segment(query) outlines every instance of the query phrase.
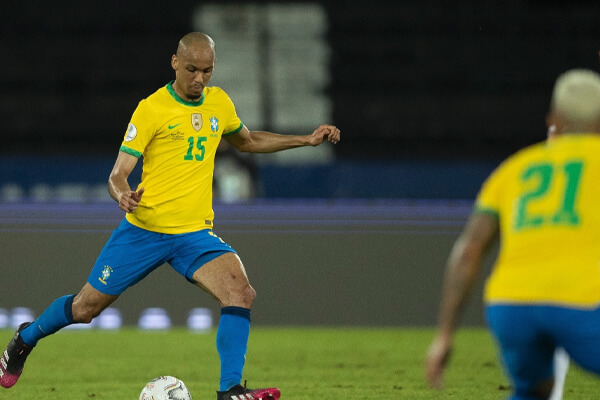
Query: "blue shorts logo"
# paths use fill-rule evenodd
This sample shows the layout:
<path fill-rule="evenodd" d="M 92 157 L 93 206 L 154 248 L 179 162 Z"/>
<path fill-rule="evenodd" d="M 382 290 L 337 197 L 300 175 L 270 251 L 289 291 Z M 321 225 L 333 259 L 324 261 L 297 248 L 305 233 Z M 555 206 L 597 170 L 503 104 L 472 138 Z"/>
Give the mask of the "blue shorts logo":
<path fill-rule="evenodd" d="M 101 273 L 101 277 L 98 278 L 100 282 L 105 285 L 107 284 L 106 280 L 107 281 L 113 271 L 113 269 L 109 266 L 105 265 Z"/>

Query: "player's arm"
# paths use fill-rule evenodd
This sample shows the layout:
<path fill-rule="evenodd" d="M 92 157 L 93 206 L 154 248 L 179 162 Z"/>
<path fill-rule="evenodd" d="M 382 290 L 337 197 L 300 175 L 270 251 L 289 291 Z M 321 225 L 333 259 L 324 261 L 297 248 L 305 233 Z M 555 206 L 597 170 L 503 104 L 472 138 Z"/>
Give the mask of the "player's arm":
<path fill-rule="evenodd" d="M 443 369 L 451 351 L 453 334 L 458 324 L 462 310 L 468 299 L 472 288 L 475 282 L 484 257 L 491 246 L 497 239 L 499 231 L 499 222 L 497 216 L 489 213 L 475 212 L 470 217 L 465 228 L 455 243 L 453 247 L 447 262 L 442 292 L 442 297 L 436 336 L 430 346 L 426 362 L 426 376 L 431 387 L 442 388 Z"/>
<path fill-rule="evenodd" d="M 260 153 L 267 153 L 305 146 L 317 146 L 327 140 L 335 144 L 340 141 L 340 130 L 331 125 L 320 125 L 312 134 L 306 135 L 282 135 L 265 131 L 249 131 L 245 126 L 237 133 L 224 137 L 231 145 L 241 152 Z"/>
<path fill-rule="evenodd" d="M 128 183 L 128 178 L 137 163 L 138 158 L 120 150 L 117 159 L 110 174 L 108 184 L 108 189 L 111 196 L 119 205 L 119 208 L 124 211 L 129 213 L 136 210 L 145 188 L 141 188 L 137 191 L 132 191 Z"/>

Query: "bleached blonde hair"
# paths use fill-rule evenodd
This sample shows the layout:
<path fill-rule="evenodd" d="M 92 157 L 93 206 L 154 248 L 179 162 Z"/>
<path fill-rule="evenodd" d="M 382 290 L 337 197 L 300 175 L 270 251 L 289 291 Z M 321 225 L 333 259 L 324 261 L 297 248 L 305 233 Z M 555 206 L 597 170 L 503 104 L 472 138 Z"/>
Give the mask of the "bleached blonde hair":
<path fill-rule="evenodd" d="M 560 75 L 555 84 L 552 96 L 551 107 L 552 112 L 558 113 L 574 125 L 597 123 L 600 119 L 600 75 L 591 70 L 583 69 L 572 69 Z"/>

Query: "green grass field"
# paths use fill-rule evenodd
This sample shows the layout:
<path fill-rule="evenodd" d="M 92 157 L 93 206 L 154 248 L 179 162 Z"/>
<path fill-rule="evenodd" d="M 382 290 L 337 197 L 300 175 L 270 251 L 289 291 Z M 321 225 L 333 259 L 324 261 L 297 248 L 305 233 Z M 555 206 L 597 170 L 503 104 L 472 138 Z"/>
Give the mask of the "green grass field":
<path fill-rule="evenodd" d="M 491 339 L 486 331 L 479 329 L 463 329 L 458 334 L 454 354 L 446 379 L 446 388 L 439 392 L 427 388 L 423 375 L 423 358 L 434 331 L 426 329 L 254 328 L 251 333 L 244 378 L 250 387 L 273 385 L 282 389 L 282 399 L 306 400 L 323 399 L 504 399 L 508 393 L 509 383 L 502 373 Z M 194 334 L 180 328 L 163 333 L 147 333 L 131 328 L 114 333 L 97 331 L 66 331 L 44 339 L 30 357 L 20 382 L 9 390 L 0 389 L 0 399 L 27 400 L 137 399 L 144 384 L 155 376 L 172 375 L 184 380 L 195 400 L 214 400 L 219 374 L 219 362 L 215 346 L 215 333 Z M 565 399 L 597 399 L 600 395 L 600 381 L 572 366 L 567 377 Z M 12 331 L 0 330 L 0 342 L 3 348 L 12 335 Z"/>

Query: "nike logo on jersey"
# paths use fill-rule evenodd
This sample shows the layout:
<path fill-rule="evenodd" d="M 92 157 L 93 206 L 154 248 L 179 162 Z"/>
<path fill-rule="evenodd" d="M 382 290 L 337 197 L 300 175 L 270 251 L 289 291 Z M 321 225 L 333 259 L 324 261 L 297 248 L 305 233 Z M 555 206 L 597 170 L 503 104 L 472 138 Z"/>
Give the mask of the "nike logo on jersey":
<path fill-rule="evenodd" d="M 169 123 L 168 128 L 169 129 L 173 129 L 178 126 L 182 124 L 181 123 L 177 123 L 179 124 L 171 125 Z"/>

